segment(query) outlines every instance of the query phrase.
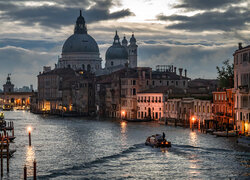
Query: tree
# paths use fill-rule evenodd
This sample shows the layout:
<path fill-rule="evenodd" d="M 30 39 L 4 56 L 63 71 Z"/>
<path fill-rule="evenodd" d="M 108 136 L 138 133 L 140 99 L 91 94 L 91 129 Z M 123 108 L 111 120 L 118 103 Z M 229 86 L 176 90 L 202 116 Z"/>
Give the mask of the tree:
<path fill-rule="evenodd" d="M 217 66 L 216 68 L 218 73 L 218 77 L 217 78 L 219 81 L 219 87 L 222 88 L 233 88 L 234 84 L 234 64 L 229 65 L 229 60 L 225 60 L 223 63 L 223 66 L 221 68 Z"/>

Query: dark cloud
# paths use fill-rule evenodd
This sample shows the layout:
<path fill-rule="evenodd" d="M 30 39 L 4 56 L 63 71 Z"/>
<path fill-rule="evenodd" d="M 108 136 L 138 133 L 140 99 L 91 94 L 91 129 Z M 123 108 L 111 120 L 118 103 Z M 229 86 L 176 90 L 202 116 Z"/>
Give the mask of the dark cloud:
<path fill-rule="evenodd" d="M 75 20 L 79 13 L 79 9 L 82 8 L 83 10 L 83 15 L 87 23 L 90 23 L 104 20 L 117 19 L 133 15 L 133 14 L 129 9 L 125 9 L 111 13 L 110 13 L 109 9 L 113 6 L 113 0 L 104 0 L 94 1 L 94 4 L 90 8 L 86 8 L 91 4 L 91 1 L 76 1 L 78 0 L 72 1 L 67 0 L 62 1 L 71 5 L 65 7 L 57 5 L 53 6 L 49 5 L 45 5 L 37 7 L 38 6 L 22 6 L 15 4 L 9 4 L 3 3 L 6 7 L 2 8 L 3 12 L 2 11 L 2 16 L 0 19 L 7 21 L 19 21 L 26 25 L 32 26 L 35 24 L 39 24 L 43 26 L 54 28 L 60 28 L 64 26 L 70 25 L 74 23 L 73 20 Z M 80 3 L 81 6 L 71 6 L 75 4 Z"/>
<path fill-rule="evenodd" d="M 12 39 L 6 38 L 4 39 L 0 39 L 0 48 L 2 47 L 11 46 L 16 47 L 20 47 L 26 49 L 38 49 L 36 48 L 45 49 L 50 49 L 55 47 L 56 46 L 61 46 L 63 42 L 61 41 L 56 42 L 52 41 L 38 40 L 30 40 L 16 39 Z"/>
<path fill-rule="evenodd" d="M 217 30 L 229 31 L 235 29 L 242 29 L 246 27 L 247 23 L 250 23 L 250 10 L 247 8 L 232 7 L 230 8 L 224 12 L 218 12 L 216 11 L 200 13 L 196 14 L 193 16 L 173 15 L 169 16 L 159 15 L 156 17 L 160 20 L 173 22 L 174 24 L 167 26 L 167 28 L 172 29 L 177 29 L 193 31 Z"/>
<path fill-rule="evenodd" d="M 138 62 L 140 66 L 145 66 L 155 68 L 156 65 L 173 65 L 179 67 L 186 68 L 188 71 L 188 76 L 192 78 L 202 77 L 205 78 L 216 78 L 217 76 L 216 66 L 221 66 L 222 62 L 227 59 L 233 59 L 232 54 L 237 48 L 237 44 L 235 47 L 229 46 L 231 47 L 216 46 L 212 48 L 210 47 L 206 47 L 198 45 L 192 46 L 179 46 L 173 45 L 169 46 L 161 45 L 145 45 L 143 46 L 139 46 L 139 60 Z"/>
<path fill-rule="evenodd" d="M 218 8 L 224 7 L 232 4 L 236 4 L 244 1 L 246 0 L 182 0 L 181 3 L 182 4 L 175 5 L 174 8 L 178 8 L 193 9 L 208 10 Z"/>
<path fill-rule="evenodd" d="M 12 80 L 16 86 L 20 87 L 24 85 L 34 84 L 36 87 L 36 76 L 38 75 L 39 71 L 41 71 L 43 66 L 52 64 L 56 62 L 57 56 L 57 55 L 50 52 L 35 51 L 13 46 L 6 46 L 0 48 L 1 65 L 0 68 L 0 84 L 3 84 L 5 80 L 8 73 L 12 73 L 12 77 L 16 77 Z"/>

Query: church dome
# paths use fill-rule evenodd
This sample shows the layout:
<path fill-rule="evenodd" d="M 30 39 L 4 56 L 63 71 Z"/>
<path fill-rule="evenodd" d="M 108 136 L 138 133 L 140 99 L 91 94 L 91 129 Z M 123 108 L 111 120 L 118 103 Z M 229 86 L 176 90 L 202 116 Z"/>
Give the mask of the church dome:
<path fill-rule="evenodd" d="M 117 30 L 116 32 L 116 36 L 115 34 L 113 45 L 111 47 L 110 46 L 106 52 L 106 60 L 109 59 L 128 59 L 128 53 L 125 47 L 120 44 L 119 37 L 117 34 Z"/>
<path fill-rule="evenodd" d="M 80 52 L 81 53 L 99 53 L 99 49 L 97 44 L 96 42 L 90 35 L 86 34 L 74 34 L 70 36 L 65 42 L 62 49 L 62 53 Z"/>
<path fill-rule="evenodd" d="M 97 44 L 95 40 L 89 34 L 88 36 L 87 29 L 85 23 L 84 16 L 83 18 L 82 14 L 80 10 L 80 15 L 77 19 L 74 30 L 74 34 L 69 37 L 65 42 L 62 49 L 62 53 L 76 53 L 74 52 L 81 53 L 99 53 L 99 49 Z"/>

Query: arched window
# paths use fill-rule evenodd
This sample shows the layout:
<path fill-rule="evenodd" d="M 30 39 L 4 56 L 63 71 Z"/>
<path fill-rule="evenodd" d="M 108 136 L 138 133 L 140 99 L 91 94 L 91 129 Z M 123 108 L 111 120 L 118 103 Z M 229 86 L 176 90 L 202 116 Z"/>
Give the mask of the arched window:
<path fill-rule="evenodd" d="M 87 71 L 90 71 L 91 69 L 91 67 L 89 63 L 87 66 Z"/>
<path fill-rule="evenodd" d="M 111 66 L 113 66 L 113 61 L 111 61 Z"/>
<path fill-rule="evenodd" d="M 85 66 L 86 65 L 82 64 L 82 69 L 85 70 Z"/>

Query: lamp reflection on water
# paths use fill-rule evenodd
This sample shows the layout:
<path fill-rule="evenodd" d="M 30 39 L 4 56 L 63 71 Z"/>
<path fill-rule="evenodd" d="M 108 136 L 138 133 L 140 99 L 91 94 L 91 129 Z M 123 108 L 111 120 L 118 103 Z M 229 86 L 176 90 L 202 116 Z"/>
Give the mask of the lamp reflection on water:
<path fill-rule="evenodd" d="M 190 138 L 191 145 L 195 146 L 197 143 L 197 136 L 196 132 L 192 131 L 191 130 L 190 135 L 189 140 Z"/>
<path fill-rule="evenodd" d="M 27 168 L 27 176 L 33 176 L 33 163 L 35 159 L 35 152 L 32 146 L 28 146 L 26 150 L 26 159 L 25 163 Z"/>
<path fill-rule="evenodd" d="M 121 128 L 121 137 L 122 145 L 127 145 L 127 123 L 124 121 L 123 120 L 120 124 Z"/>

